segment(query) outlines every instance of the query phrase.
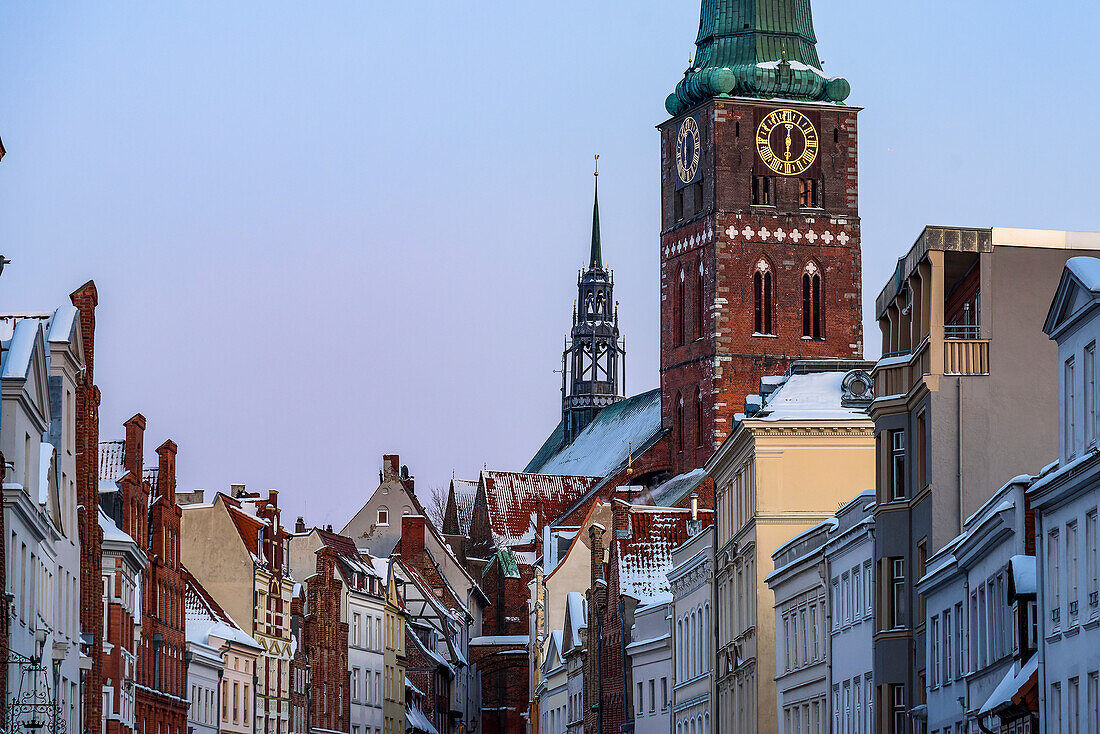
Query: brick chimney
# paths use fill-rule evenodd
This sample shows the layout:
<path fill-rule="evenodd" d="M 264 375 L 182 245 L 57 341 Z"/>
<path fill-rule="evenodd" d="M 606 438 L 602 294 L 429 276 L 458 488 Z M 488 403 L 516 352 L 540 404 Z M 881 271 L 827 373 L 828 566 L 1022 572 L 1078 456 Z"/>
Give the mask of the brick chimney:
<path fill-rule="evenodd" d="M 304 521 L 304 517 L 298 516 L 295 525 L 295 534 L 304 534 L 306 531 L 306 526 Z"/>
<path fill-rule="evenodd" d="M 426 529 L 426 518 L 418 515 L 407 515 L 402 517 L 401 538 L 399 545 L 401 556 L 407 560 L 420 557 L 424 550 L 424 537 Z"/>
<path fill-rule="evenodd" d="M 125 440 L 124 465 L 126 470 L 132 472 L 138 477 L 142 476 L 143 449 L 143 436 L 146 426 L 146 419 L 142 414 L 138 413 L 125 422 Z"/>
<path fill-rule="evenodd" d="M 590 587 L 595 588 L 598 582 L 604 578 L 604 555 L 603 536 L 605 532 L 605 528 L 599 523 L 593 523 L 590 527 L 589 531 L 590 537 L 590 568 L 591 570 Z"/>
<path fill-rule="evenodd" d="M 630 519 L 629 516 L 631 504 L 617 497 L 612 500 L 612 510 L 614 533 L 614 538 L 623 539 L 631 537 Z"/>
<path fill-rule="evenodd" d="M 169 438 L 157 450 L 159 460 L 158 467 L 158 493 L 166 498 L 169 503 L 174 504 L 176 500 L 176 463 L 177 445 Z"/>
<path fill-rule="evenodd" d="M 382 477 L 383 481 L 396 481 L 400 479 L 400 462 L 399 455 L 395 454 L 388 454 L 383 456 L 383 462 Z"/>

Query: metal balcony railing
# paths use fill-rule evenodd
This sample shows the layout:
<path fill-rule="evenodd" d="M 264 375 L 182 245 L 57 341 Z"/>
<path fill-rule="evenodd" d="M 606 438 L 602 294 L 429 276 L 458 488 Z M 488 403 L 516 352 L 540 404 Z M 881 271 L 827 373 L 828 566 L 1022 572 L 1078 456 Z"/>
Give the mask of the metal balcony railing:
<path fill-rule="evenodd" d="M 944 335 L 945 339 L 953 339 L 976 340 L 981 338 L 980 334 L 981 328 L 980 324 L 965 325 L 953 324 L 944 326 Z"/>

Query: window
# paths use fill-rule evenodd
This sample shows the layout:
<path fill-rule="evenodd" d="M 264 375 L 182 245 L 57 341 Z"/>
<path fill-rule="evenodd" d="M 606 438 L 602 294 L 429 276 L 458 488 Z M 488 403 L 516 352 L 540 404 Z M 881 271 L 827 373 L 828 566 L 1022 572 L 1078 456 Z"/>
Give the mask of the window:
<path fill-rule="evenodd" d="M 952 678 L 952 672 L 953 642 L 951 636 L 952 629 L 951 624 L 952 620 L 951 616 L 952 612 L 948 609 L 943 611 L 943 621 L 942 652 L 943 656 L 942 671 L 942 682 L 945 684 L 950 682 Z"/>
<path fill-rule="evenodd" d="M 704 268 L 701 256 L 698 263 L 697 272 L 695 300 L 696 319 L 695 332 L 698 337 L 704 336 L 705 318 L 705 301 Z"/>
<path fill-rule="evenodd" d="M 1100 700 L 1097 699 L 1100 694 L 1100 674 L 1095 671 L 1088 674 L 1087 685 L 1087 704 L 1086 719 L 1089 734 L 1098 734 L 1098 728 L 1100 728 Z"/>
<path fill-rule="evenodd" d="M 1069 612 L 1068 625 L 1076 624 L 1078 612 L 1078 534 L 1076 521 L 1066 525 L 1066 560 L 1067 582 L 1066 587 Z"/>
<path fill-rule="evenodd" d="M 1086 559 L 1086 590 L 1088 594 L 1088 603 L 1095 613 L 1098 604 L 1098 564 L 1097 541 L 1097 510 L 1094 509 L 1086 514 L 1085 522 Z"/>
<path fill-rule="evenodd" d="M 668 681 L 667 677 L 661 677 L 661 690 L 662 710 L 666 710 L 670 702 L 668 694 Z"/>
<path fill-rule="evenodd" d="M 1065 361 L 1064 390 L 1064 452 L 1067 457 L 1075 456 L 1076 441 L 1075 434 L 1075 413 L 1076 409 L 1075 400 L 1075 359 L 1071 357 Z"/>
<path fill-rule="evenodd" d="M 684 189 L 678 189 L 674 195 L 674 218 L 676 222 L 684 219 Z"/>
<path fill-rule="evenodd" d="M 752 201 L 753 205 L 768 206 L 772 206 L 772 195 L 771 178 L 767 176 L 753 176 L 752 185 Z"/>
<path fill-rule="evenodd" d="M 675 420 L 676 446 L 678 452 L 683 452 L 685 443 L 684 438 L 684 403 L 682 394 L 678 394 L 676 398 L 675 411 Z"/>
<path fill-rule="evenodd" d="M 388 509 L 380 508 L 377 512 L 377 526 L 389 526 L 389 513 Z"/>
<path fill-rule="evenodd" d="M 656 692 L 655 679 L 649 679 L 649 689 L 650 699 L 649 712 L 652 713 L 656 710 Z"/>
<path fill-rule="evenodd" d="M 896 628 L 904 626 L 905 618 L 906 585 L 905 580 L 905 563 L 904 558 L 891 558 L 890 562 L 891 582 L 891 625 Z"/>
<path fill-rule="evenodd" d="M 1079 734 L 1079 677 L 1073 677 L 1068 680 L 1067 685 L 1067 734 Z"/>
<path fill-rule="evenodd" d="M 677 297 L 676 301 L 677 307 L 677 311 L 675 315 L 675 328 L 676 344 L 680 345 L 685 343 L 688 330 L 687 325 L 686 277 L 684 269 L 680 268 L 678 274 L 677 285 Z"/>
<path fill-rule="evenodd" d="M 1086 346 L 1084 354 L 1084 396 L 1085 417 L 1084 432 L 1087 445 L 1095 445 L 1097 436 L 1097 414 L 1095 382 L 1096 378 L 1095 369 L 1095 341 Z"/>
<path fill-rule="evenodd" d="M 907 734 L 906 724 L 905 691 L 903 686 L 899 685 L 892 686 L 892 734 Z"/>
<path fill-rule="evenodd" d="M 820 207 L 820 185 L 818 179 L 800 179 L 799 184 L 799 206 L 802 208 L 815 208 Z"/>
<path fill-rule="evenodd" d="M 753 275 L 754 293 L 755 333 L 763 335 L 772 335 L 772 290 L 773 286 L 772 275 L 769 264 L 765 259 L 761 259 L 757 264 Z"/>
<path fill-rule="evenodd" d="M 821 279 L 820 270 L 815 263 L 811 262 L 806 265 L 802 278 L 803 320 L 803 337 L 811 339 L 822 339 L 821 311 Z"/>
<path fill-rule="evenodd" d="M 703 182 L 701 177 L 700 180 L 691 186 L 694 210 L 693 211 L 697 214 L 703 210 Z"/>
<path fill-rule="evenodd" d="M 696 443 L 697 447 L 703 447 L 705 444 L 705 437 L 704 408 L 702 394 L 700 389 L 696 386 L 695 393 L 695 401 Z"/>
<path fill-rule="evenodd" d="M 891 500 L 899 500 L 906 498 L 906 466 L 905 435 L 903 430 L 894 430 L 888 432 L 890 443 L 890 473 Z"/>
<path fill-rule="evenodd" d="M 644 710 L 643 685 L 643 682 L 637 682 L 637 700 L 635 709 L 635 713 L 639 715 L 643 714 Z"/>
<path fill-rule="evenodd" d="M 1049 605 L 1052 622 L 1056 628 L 1060 621 L 1060 541 L 1058 529 L 1049 531 L 1047 547 L 1047 565 L 1050 571 L 1047 575 Z"/>
<path fill-rule="evenodd" d="M 940 683 L 940 640 L 939 636 L 940 626 L 940 619 L 938 615 L 934 615 L 930 621 L 930 632 L 928 637 L 930 650 L 929 654 L 930 658 L 928 667 L 931 679 L 930 683 L 933 688 L 937 687 Z"/>

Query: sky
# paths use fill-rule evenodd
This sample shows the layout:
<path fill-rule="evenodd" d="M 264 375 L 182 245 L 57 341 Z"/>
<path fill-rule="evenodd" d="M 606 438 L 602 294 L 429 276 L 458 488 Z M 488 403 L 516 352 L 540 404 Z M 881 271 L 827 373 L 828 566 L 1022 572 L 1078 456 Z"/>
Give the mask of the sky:
<path fill-rule="evenodd" d="M 631 394 L 658 386 L 658 136 L 664 102 L 693 55 L 699 0 L 556 0 L 552 2 L 382 2 L 365 0 L 180 2 L 6 0 L 0 23 L 0 135 L 8 152 L 0 166 L 0 251 L 12 261 L 0 279 L 0 311 L 52 309 L 89 278 L 97 283 L 96 380 L 102 391 L 101 439 L 122 437 L 122 422 L 138 411 L 147 417 L 146 447 L 177 441 L 180 489 L 278 488 L 285 517 L 342 526 L 374 489 L 383 453 L 398 453 L 416 477 L 418 491 L 489 468 L 521 470 L 560 417 L 560 353 L 589 240 L 593 154 L 600 153 L 600 207 L 605 259 L 614 268 Z M 948 1 L 817 0 L 812 9 L 825 71 L 848 78 L 858 107 L 867 357 L 879 354 L 872 301 L 925 224 L 1098 230 L 1095 34 L 1100 6 L 1086 2 Z"/>

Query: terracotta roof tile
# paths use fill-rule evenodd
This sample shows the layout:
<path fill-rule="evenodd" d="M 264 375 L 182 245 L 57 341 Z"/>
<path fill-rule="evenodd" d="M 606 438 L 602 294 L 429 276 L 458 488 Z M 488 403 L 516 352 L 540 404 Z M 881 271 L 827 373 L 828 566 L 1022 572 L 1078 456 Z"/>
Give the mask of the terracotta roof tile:
<path fill-rule="evenodd" d="M 672 568 L 672 551 L 689 539 L 688 524 L 691 518 L 691 511 L 686 509 L 633 506 L 628 509 L 629 537 L 614 538 L 615 550 L 618 560 L 619 592 L 639 600 L 643 604 L 656 603 L 671 598 L 669 582 L 666 575 Z M 699 509 L 699 517 L 705 528 L 713 522 L 713 511 Z"/>
<path fill-rule="evenodd" d="M 541 514 L 542 523 L 549 524 L 599 481 L 600 477 L 567 476 L 491 471 L 483 471 L 480 480 L 484 483 L 491 527 L 500 544 L 513 545 L 535 542 L 532 520 Z"/>

